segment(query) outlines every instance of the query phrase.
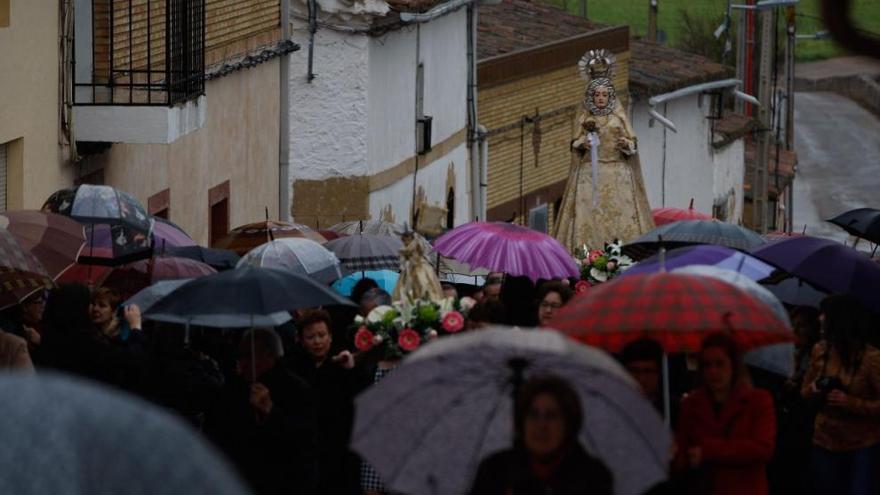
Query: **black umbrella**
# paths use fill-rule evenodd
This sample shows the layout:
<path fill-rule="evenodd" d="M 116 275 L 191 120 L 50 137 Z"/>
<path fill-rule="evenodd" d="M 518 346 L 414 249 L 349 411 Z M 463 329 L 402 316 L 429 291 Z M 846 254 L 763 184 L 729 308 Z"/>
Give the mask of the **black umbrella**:
<path fill-rule="evenodd" d="M 232 327 L 258 325 L 280 325 L 278 315 L 298 309 L 329 305 L 354 305 L 351 301 L 309 278 L 286 271 L 249 266 L 195 279 L 183 285 L 153 305 L 145 314 L 146 318 L 162 321 L 181 323 L 200 321 L 203 326 Z"/>
<path fill-rule="evenodd" d="M 768 242 L 755 232 L 740 226 L 714 220 L 684 220 L 663 225 L 645 234 L 624 246 L 623 252 L 636 259 L 641 259 L 650 256 L 659 251 L 661 245 L 669 249 L 691 245 L 704 244 L 723 246 L 744 251 L 766 244 Z"/>
<path fill-rule="evenodd" d="M 236 266 L 240 258 L 235 252 L 229 250 L 209 248 L 200 246 L 186 246 L 182 247 L 168 247 L 166 253 L 171 256 L 193 259 L 204 263 L 220 271 L 231 270 Z"/>
<path fill-rule="evenodd" d="M 865 239 L 876 244 L 880 244 L 880 210 L 871 208 L 858 208 L 841 214 L 827 221 L 842 228 L 849 233 L 857 237 Z"/>

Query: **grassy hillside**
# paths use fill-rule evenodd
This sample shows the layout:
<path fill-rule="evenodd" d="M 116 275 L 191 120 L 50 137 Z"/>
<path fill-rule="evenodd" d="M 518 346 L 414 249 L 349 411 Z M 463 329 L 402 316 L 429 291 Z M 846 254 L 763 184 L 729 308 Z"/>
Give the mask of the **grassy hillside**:
<path fill-rule="evenodd" d="M 681 13 L 684 8 L 692 16 L 699 19 L 721 19 L 726 10 L 728 0 L 659 0 L 659 29 L 666 34 L 669 43 L 675 46 L 681 41 Z M 612 24 L 629 24 L 635 33 L 643 35 L 646 31 L 649 0 L 587 0 L 589 18 L 601 23 Z M 854 22 L 859 28 L 880 34 L 880 0 L 855 0 L 852 15 Z M 810 41 L 798 41 L 797 50 L 797 58 L 802 61 L 822 59 L 841 54 L 842 50 L 830 40 Z M 819 14 L 819 0 L 802 0 L 797 8 L 798 16 L 798 33 L 803 34 L 814 33 L 823 29 Z M 548 0 L 573 12 L 578 12 L 580 0 Z M 734 19 L 739 16 L 735 12 Z M 733 3 L 743 3 L 738 0 Z"/>

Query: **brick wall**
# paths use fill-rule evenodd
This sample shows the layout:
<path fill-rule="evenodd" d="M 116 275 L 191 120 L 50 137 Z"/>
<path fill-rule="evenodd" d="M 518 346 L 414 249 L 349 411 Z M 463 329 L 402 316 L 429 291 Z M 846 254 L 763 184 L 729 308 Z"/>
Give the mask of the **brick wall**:
<path fill-rule="evenodd" d="M 575 60 L 569 66 L 480 90 L 478 97 L 479 120 L 489 131 L 488 220 L 509 220 L 543 203 L 550 205 L 550 224 L 554 215 L 554 202 L 561 198 L 572 162 L 569 146 L 575 135 L 577 118 L 581 111 L 581 103 L 586 84 L 578 72 Z M 616 53 L 617 61 L 614 82 L 620 103 L 627 104 L 629 52 Z"/>

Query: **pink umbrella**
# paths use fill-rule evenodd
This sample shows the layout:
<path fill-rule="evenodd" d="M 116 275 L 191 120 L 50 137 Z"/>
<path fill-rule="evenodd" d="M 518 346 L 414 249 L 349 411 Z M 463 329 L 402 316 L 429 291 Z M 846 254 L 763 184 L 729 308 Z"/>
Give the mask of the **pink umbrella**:
<path fill-rule="evenodd" d="M 555 239 L 545 234 L 517 225 L 500 222 L 471 222 L 449 231 L 434 242 L 434 249 L 442 255 L 467 263 L 471 267 L 503 272 L 515 276 L 526 276 L 533 280 L 573 277 L 579 277 L 579 272 L 571 254 Z"/>
<path fill-rule="evenodd" d="M 153 217 L 155 221 L 152 233 L 154 239 L 153 243 L 155 253 L 163 253 L 165 248 L 193 246 L 198 245 L 185 231 L 175 224 L 159 217 Z"/>
<path fill-rule="evenodd" d="M 115 268 L 103 281 L 101 285 L 115 290 L 126 297 L 134 294 L 158 281 L 193 278 L 214 274 L 216 270 L 208 265 L 192 259 L 168 256 L 161 256 L 145 260 L 141 260 Z"/>
<path fill-rule="evenodd" d="M 713 218 L 709 215 L 701 212 L 694 209 L 694 200 L 692 198 L 688 209 L 667 207 L 663 208 L 656 208 L 652 210 L 652 215 L 656 226 L 659 226 L 683 220 L 709 220 Z"/>

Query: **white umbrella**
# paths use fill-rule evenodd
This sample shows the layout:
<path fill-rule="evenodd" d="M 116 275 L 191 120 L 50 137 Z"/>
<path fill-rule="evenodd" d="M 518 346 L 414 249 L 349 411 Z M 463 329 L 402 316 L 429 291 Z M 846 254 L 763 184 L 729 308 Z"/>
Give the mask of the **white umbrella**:
<path fill-rule="evenodd" d="M 352 448 L 374 467 L 390 490 L 413 494 L 467 494 L 481 461 L 492 454 L 512 447 L 512 361 L 524 362 L 523 378 L 554 375 L 566 380 L 577 392 L 581 399 L 584 416 L 580 439 L 585 449 L 603 462 L 613 473 L 616 493 L 621 495 L 640 494 L 665 479 L 671 440 L 661 418 L 622 367 L 604 351 L 582 345 L 552 330 L 529 331 L 497 328 L 442 338 L 425 346 L 407 358 L 399 368 L 357 398 Z"/>
<path fill-rule="evenodd" d="M 256 267 L 275 268 L 289 271 L 312 278 L 323 283 L 328 283 L 343 277 L 340 267 L 340 262 L 336 255 L 318 243 L 309 239 L 301 238 L 284 238 L 270 241 L 255 248 L 244 255 L 237 264 L 237 268 L 247 265 Z"/>
<path fill-rule="evenodd" d="M 790 325 L 789 315 L 782 303 L 771 291 L 741 273 L 728 269 L 705 265 L 692 265 L 674 270 L 672 272 L 686 273 L 714 278 L 731 284 L 750 294 L 771 308 L 776 316 Z M 745 354 L 744 359 L 745 363 L 751 366 L 786 376 L 791 376 L 794 372 L 794 345 L 790 343 L 780 343 L 755 349 Z"/>

